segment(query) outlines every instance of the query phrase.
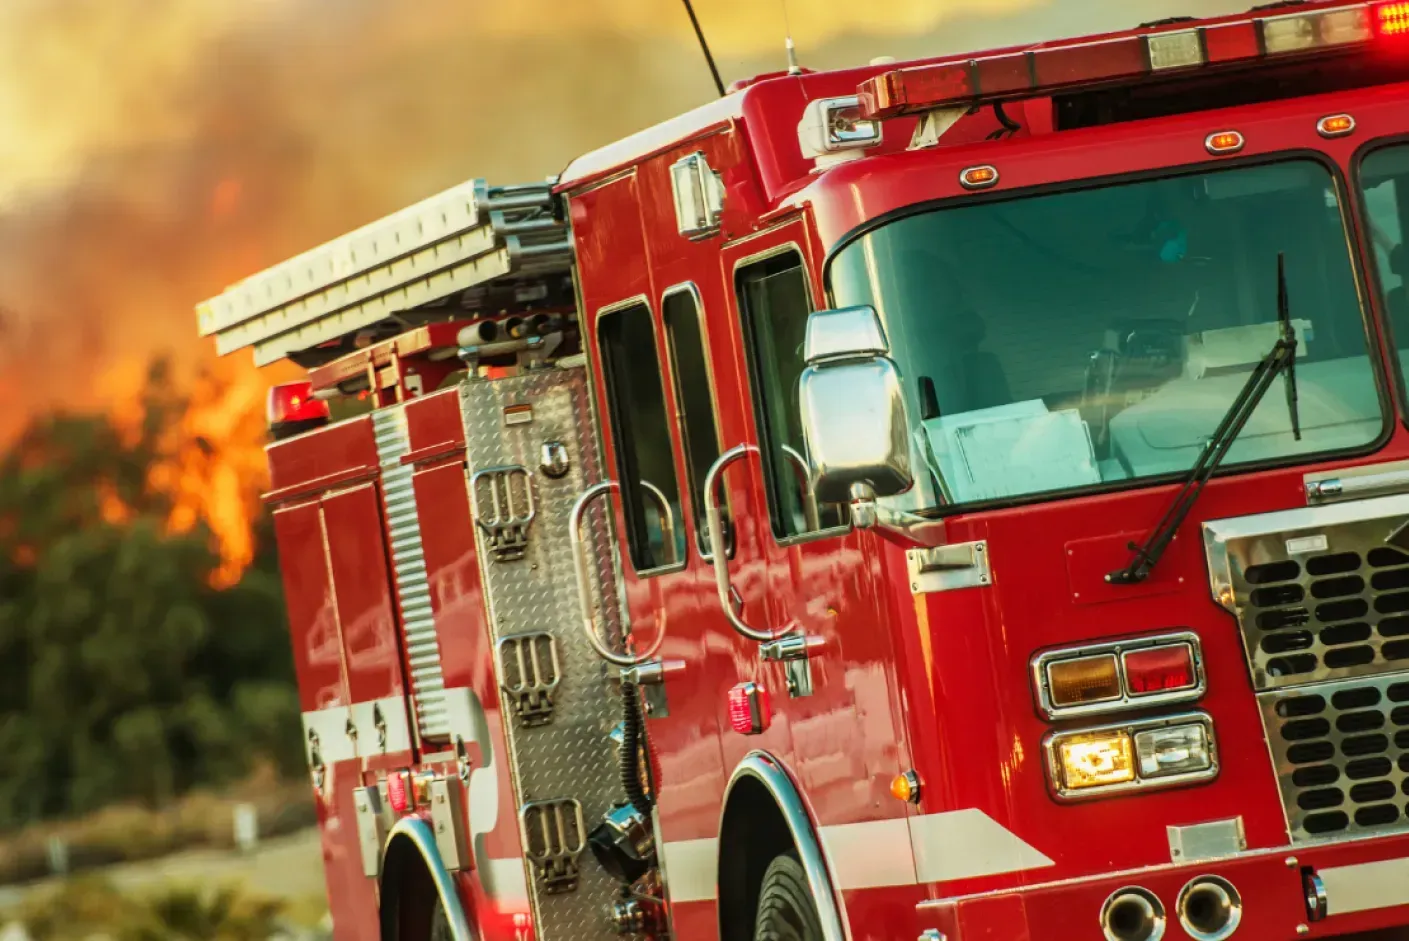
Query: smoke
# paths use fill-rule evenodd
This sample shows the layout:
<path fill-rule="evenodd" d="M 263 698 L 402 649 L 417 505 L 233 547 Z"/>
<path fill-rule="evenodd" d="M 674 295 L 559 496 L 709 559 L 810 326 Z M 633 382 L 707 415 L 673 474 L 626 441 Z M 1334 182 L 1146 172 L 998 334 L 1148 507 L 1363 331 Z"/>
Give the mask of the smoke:
<path fill-rule="evenodd" d="M 169 352 L 189 371 L 210 359 L 209 345 L 195 336 L 193 304 L 254 271 L 468 177 L 518 183 L 556 173 L 574 156 L 707 100 L 714 92 L 678 0 L 416 0 L 23 0 L 0 5 L 0 398 L 0 442 L 35 409 L 102 405 L 135 392 L 150 356 Z M 1230 8 L 1207 0 L 1144 3 L 1136 16 L 1125 0 L 896 0 L 880 5 L 842 0 L 788 0 L 788 21 L 806 65 L 817 68 L 854 64 L 876 55 L 929 55 L 1132 25 L 1131 20 Z M 783 4 L 743 0 L 695 0 L 726 80 L 782 67 Z"/>

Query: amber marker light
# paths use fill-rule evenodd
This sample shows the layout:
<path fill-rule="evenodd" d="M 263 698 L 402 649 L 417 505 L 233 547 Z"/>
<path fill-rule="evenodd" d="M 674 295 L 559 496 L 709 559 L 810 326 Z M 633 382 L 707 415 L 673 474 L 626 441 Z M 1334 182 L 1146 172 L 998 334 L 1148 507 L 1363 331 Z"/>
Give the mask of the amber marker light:
<path fill-rule="evenodd" d="M 1117 699 L 1121 696 L 1121 686 L 1116 656 L 1112 654 L 1101 655 L 1054 661 L 1047 665 L 1047 681 L 1051 702 L 1054 707 L 1061 708 Z"/>
<path fill-rule="evenodd" d="M 962 186 L 969 190 L 978 190 L 990 188 L 999 182 L 999 172 L 994 166 L 979 166 L 966 169 L 960 174 L 960 181 Z"/>
<path fill-rule="evenodd" d="M 1321 118 L 1317 124 L 1317 131 L 1323 138 L 1332 139 L 1348 136 L 1355 131 L 1356 123 L 1353 117 L 1348 114 L 1338 114 Z"/>
<path fill-rule="evenodd" d="M 1209 135 L 1205 142 L 1206 149 L 1213 155 L 1228 155 L 1240 152 L 1245 147 L 1245 140 L 1242 134 L 1236 131 L 1225 131 Z"/>
<path fill-rule="evenodd" d="M 899 800 L 914 804 L 919 803 L 921 792 L 921 783 L 917 773 L 912 769 L 894 777 L 890 789 L 893 796 Z"/>

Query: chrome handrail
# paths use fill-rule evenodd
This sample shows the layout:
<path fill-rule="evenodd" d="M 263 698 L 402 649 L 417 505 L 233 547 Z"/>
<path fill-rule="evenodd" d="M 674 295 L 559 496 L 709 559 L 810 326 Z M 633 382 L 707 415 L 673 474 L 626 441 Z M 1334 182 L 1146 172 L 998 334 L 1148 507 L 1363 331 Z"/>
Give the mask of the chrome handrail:
<path fill-rule="evenodd" d="M 710 544 L 719 603 L 732 627 L 742 636 L 761 643 L 773 641 L 796 631 L 797 625 L 793 622 L 775 631 L 760 630 L 752 627 L 742 620 L 735 611 L 730 580 L 722 514 L 717 497 L 717 487 L 727 467 L 749 454 L 761 454 L 757 446 L 745 442 L 726 452 L 709 468 L 704 485 L 704 496 Z"/>
<path fill-rule="evenodd" d="M 814 486 L 815 479 L 807 460 L 795 449 L 789 445 L 783 444 L 780 448 L 792 465 L 795 474 L 802 489 L 804 518 L 809 532 L 816 532 L 821 529 L 820 512 Z"/>
<path fill-rule="evenodd" d="M 625 667 L 637 666 L 654 658 L 664 640 L 665 632 L 662 626 L 649 649 L 640 655 L 621 654 L 613 651 L 603 643 L 596 630 L 598 612 L 593 604 L 588 571 L 581 536 L 582 520 L 588 506 L 596 499 L 612 491 L 621 492 L 620 484 L 613 479 L 593 485 L 582 493 L 573 505 L 569 522 L 569 539 L 572 547 L 583 628 L 590 644 L 601 658 L 615 665 Z M 649 482 L 641 481 L 643 488 L 660 504 L 662 533 L 668 539 L 672 556 L 672 565 L 680 557 L 674 538 L 675 525 L 673 511 L 663 493 Z"/>

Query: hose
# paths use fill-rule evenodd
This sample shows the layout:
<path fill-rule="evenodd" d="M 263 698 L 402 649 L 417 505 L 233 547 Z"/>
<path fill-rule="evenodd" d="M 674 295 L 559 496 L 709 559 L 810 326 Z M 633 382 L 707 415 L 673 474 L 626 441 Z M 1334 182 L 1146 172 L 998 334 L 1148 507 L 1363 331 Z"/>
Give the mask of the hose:
<path fill-rule="evenodd" d="M 647 795 L 640 776 L 639 760 L 642 731 L 639 691 L 636 684 L 623 682 L 621 686 L 623 710 L 623 736 L 620 751 L 620 767 L 622 786 L 629 801 L 643 817 L 650 819 L 652 804 L 651 798 Z"/>

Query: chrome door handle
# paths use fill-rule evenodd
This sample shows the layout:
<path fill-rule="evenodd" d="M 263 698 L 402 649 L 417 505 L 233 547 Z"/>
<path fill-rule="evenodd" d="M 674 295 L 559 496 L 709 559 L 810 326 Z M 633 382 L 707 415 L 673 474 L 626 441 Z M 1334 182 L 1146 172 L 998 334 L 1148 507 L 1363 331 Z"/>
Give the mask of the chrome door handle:
<path fill-rule="evenodd" d="M 665 638 L 663 623 L 649 649 L 638 655 L 618 653 L 606 646 L 598 635 L 597 626 L 598 613 L 593 602 L 590 587 L 590 578 L 581 536 L 582 522 L 587 507 L 596 499 L 612 491 L 621 492 L 620 484 L 613 479 L 593 485 L 581 494 L 572 507 L 569 523 L 569 540 L 572 546 L 583 629 L 594 651 L 603 659 L 618 666 L 627 667 L 637 666 L 653 659 Z M 674 537 L 674 515 L 669 503 L 662 492 L 652 484 L 642 481 L 642 486 L 660 505 L 663 536 L 669 540 L 673 565 L 679 556 Z"/>
<path fill-rule="evenodd" d="M 761 454 L 757 446 L 745 443 L 737 446 L 721 455 L 708 471 L 704 484 L 704 495 L 710 544 L 719 603 L 732 627 L 742 636 L 761 643 L 773 641 L 796 631 L 796 624 L 791 623 L 777 630 L 760 630 L 750 626 L 736 613 L 734 598 L 738 597 L 732 589 L 728 567 L 729 561 L 726 549 L 723 519 L 717 496 L 717 488 L 724 472 L 730 465 L 749 454 Z"/>

